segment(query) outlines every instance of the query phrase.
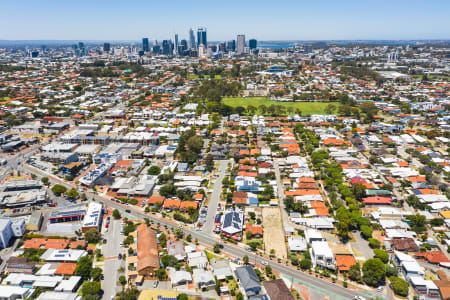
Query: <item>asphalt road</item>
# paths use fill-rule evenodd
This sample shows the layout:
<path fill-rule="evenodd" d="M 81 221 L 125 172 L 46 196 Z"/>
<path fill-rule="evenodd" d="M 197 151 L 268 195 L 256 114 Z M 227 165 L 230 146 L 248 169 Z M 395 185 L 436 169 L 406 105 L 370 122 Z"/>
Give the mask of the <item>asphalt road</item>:
<path fill-rule="evenodd" d="M 103 245 L 102 252 L 105 258 L 104 265 L 104 279 L 102 282 L 102 288 L 104 292 L 103 299 L 109 299 L 113 296 L 118 292 L 117 286 L 118 276 L 119 278 L 118 270 L 123 263 L 123 261 L 118 261 L 117 255 L 122 252 L 122 248 L 120 245 L 120 241 L 124 237 L 120 235 L 121 221 L 112 219 L 109 225 L 108 232 L 104 233 L 103 237 L 107 239 L 107 243 Z"/>

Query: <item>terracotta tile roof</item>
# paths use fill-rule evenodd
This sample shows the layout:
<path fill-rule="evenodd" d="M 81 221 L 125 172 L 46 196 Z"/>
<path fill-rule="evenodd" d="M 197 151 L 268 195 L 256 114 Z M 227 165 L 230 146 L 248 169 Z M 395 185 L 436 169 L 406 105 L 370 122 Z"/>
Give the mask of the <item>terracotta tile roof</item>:
<path fill-rule="evenodd" d="M 42 238 L 32 238 L 32 239 L 25 241 L 24 246 L 25 249 L 38 249 L 46 244 L 46 239 Z"/>
<path fill-rule="evenodd" d="M 164 202 L 164 208 L 168 208 L 177 209 L 179 208 L 181 204 L 181 200 L 177 199 L 166 199 Z"/>
<path fill-rule="evenodd" d="M 413 182 L 426 182 L 426 177 L 424 176 L 410 176 L 409 178 L 408 176 L 408 181 Z"/>
<path fill-rule="evenodd" d="M 72 249 L 76 249 L 79 247 L 77 246 L 82 246 L 84 249 L 86 246 L 86 242 L 84 241 L 74 241 L 70 242 L 69 248 Z"/>
<path fill-rule="evenodd" d="M 195 201 L 182 201 L 180 206 L 180 210 L 186 211 L 189 207 L 194 207 L 192 208 L 197 209 L 197 207 L 198 203 Z"/>
<path fill-rule="evenodd" d="M 392 199 L 388 197 L 367 197 L 362 199 L 365 205 L 366 204 L 385 204 L 390 205 L 392 201 Z"/>
<path fill-rule="evenodd" d="M 159 260 L 157 247 L 156 232 L 148 227 L 144 224 L 140 224 L 137 229 L 137 254 L 138 258 L 137 269 L 138 272 L 146 268 L 150 267 L 155 269 L 159 268 Z"/>
<path fill-rule="evenodd" d="M 349 270 L 351 266 L 356 264 L 356 259 L 351 255 L 335 255 L 336 262 L 338 267 L 339 271 L 349 271 Z"/>
<path fill-rule="evenodd" d="M 249 223 L 246 224 L 246 232 L 250 232 L 254 235 L 259 234 L 261 236 L 263 235 L 263 231 L 262 226 L 258 225 L 255 225 L 249 222 Z"/>
<path fill-rule="evenodd" d="M 293 191 L 286 191 L 285 194 L 287 196 L 296 196 L 313 195 L 320 195 L 320 191 L 319 190 L 309 189 L 297 189 Z"/>
<path fill-rule="evenodd" d="M 434 264 L 445 263 L 443 262 L 447 263 L 450 262 L 450 261 L 445 254 L 441 251 L 431 251 L 429 252 L 425 252 L 417 253 L 414 255 L 418 258 L 423 258 L 430 263 Z"/>
<path fill-rule="evenodd" d="M 75 271 L 77 264 L 75 263 L 61 263 L 55 272 L 55 275 L 73 275 Z"/>
<path fill-rule="evenodd" d="M 151 204 L 161 203 L 161 204 L 163 203 L 165 198 L 162 196 L 153 196 L 149 198 L 148 203 Z"/>

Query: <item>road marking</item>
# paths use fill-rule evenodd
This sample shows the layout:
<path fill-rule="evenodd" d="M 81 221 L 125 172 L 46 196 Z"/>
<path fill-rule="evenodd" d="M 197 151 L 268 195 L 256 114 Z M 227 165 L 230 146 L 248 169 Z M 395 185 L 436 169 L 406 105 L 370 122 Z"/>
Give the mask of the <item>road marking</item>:
<path fill-rule="evenodd" d="M 346 298 L 338 296 L 328 291 L 303 282 L 297 279 L 293 279 L 293 278 L 286 275 L 282 275 L 288 280 L 296 283 L 313 289 L 327 295 L 332 297 L 336 299 L 344 300 L 348 300 Z"/>

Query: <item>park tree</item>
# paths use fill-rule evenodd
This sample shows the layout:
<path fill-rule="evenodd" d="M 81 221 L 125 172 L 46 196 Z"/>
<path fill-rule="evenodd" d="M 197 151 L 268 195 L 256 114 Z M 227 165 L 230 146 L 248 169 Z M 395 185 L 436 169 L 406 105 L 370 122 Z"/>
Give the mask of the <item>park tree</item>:
<path fill-rule="evenodd" d="M 360 109 L 366 116 L 369 121 L 372 121 L 374 117 L 374 116 L 378 111 L 378 109 L 373 102 L 369 101 L 366 101 L 360 105 Z"/>
<path fill-rule="evenodd" d="M 332 104 L 328 104 L 325 108 L 325 112 L 330 115 L 332 115 L 337 108 L 336 105 Z"/>
<path fill-rule="evenodd" d="M 84 235 L 85 240 L 89 243 L 98 243 L 99 239 L 100 241 L 101 236 L 100 232 L 95 228 L 92 228 L 87 231 L 86 232 Z"/>
<path fill-rule="evenodd" d="M 363 274 L 363 278 L 364 282 L 370 286 L 377 286 L 384 282 L 386 275 L 386 269 L 385 265 L 380 259 L 376 258 L 371 258 L 373 259 L 369 259 L 365 262 L 364 262 L 362 270 Z"/>

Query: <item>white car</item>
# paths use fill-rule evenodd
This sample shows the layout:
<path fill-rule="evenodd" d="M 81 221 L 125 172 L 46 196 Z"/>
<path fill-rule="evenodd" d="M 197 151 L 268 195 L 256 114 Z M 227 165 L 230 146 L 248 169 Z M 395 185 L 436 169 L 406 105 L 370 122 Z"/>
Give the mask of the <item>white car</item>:
<path fill-rule="evenodd" d="M 262 261 L 262 265 L 266 266 L 269 265 L 268 261 Z"/>

